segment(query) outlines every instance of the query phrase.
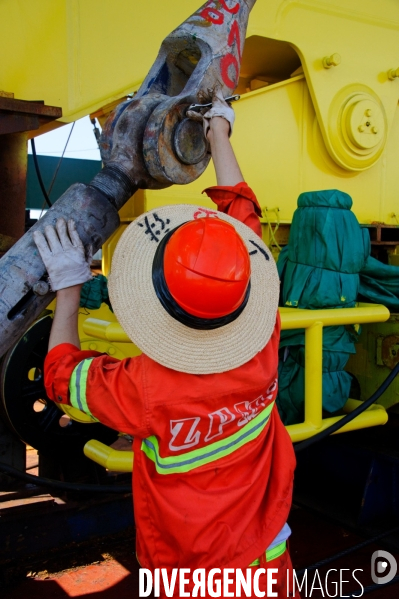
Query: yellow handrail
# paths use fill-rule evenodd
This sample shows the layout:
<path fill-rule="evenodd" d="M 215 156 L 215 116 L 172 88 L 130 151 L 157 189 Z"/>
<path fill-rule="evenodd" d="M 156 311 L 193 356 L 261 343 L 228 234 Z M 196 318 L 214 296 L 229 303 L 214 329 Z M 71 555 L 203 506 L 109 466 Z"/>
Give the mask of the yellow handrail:
<path fill-rule="evenodd" d="M 286 427 L 293 442 L 303 441 L 340 420 L 343 416 L 322 419 L 322 332 L 324 326 L 333 326 L 387 321 L 391 313 L 385 306 L 359 303 L 355 308 L 308 310 L 293 308 L 280 308 L 281 324 L 282 330 L 305 329 L 305 422 Z M 133 466 L 133 452 L 117 451 L 97 441 L 93 440 L 85 444 L 85 455 L 106 468 L 118 471 L 130 471 Z M 106 321 L 89 318 L 83 324 L 83 331 L 91 336 L 116 342 L 132 342 L 118 323 L 111 323 Z M 378 404 L 374 404 L 337 432 L 338 433 L 385 424 L 389 418 L 385 408 Z M 344 407 L 344 412 L 350 412 L 363 403 L 349 398 Z"/>
<path fill-rule="evenodd" d="M 131 472 L 133 469 L 133 461 L 134 457 L 132 451 L 124 451 L 116 450 L 96 440 L 89 440 L 84 447 L 84 455 L 109 470 L 119 472 Z"/>

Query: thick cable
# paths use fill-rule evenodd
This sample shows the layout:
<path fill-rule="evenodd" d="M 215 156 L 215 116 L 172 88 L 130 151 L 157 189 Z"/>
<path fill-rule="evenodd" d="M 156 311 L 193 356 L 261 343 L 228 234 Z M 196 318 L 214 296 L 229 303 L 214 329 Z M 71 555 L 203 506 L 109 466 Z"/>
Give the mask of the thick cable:
<path fill-rule="evenodd" d="M 39 184 L 45 200 L 50 209 L 52 206 L 52 204 L 49 198 L 42 179 L 41 174 L 39 167 L 38 162 L 35 145 L 35 141 L 32 137 L 30 141 L 31 143 L 32 153 L 35 169 Z"/>
<path fill-rule="evenodd" d="M 350 554 L 387 536 L 399 530 L 399 526 L 398 526 L 360 543 L 340 552 L 313 564 L 302 569 L 297 571 L 297 575 L 301 575 L 305 573 L 305 571 L 312 571 L 316 569 L 320 568 L 326 565 L 331 562 L 335 561 Z"/>
<path fill-rule="evenodd" d="M 176 230 L 187 223 L 183 223 L 165 235 L 159 243 L 154 256 L 152 268 L 152 279 L 155 292 L 160 302 L 169 315 L 179 322 L 193 329 L 200 330 L 213 330 L 226 325 L 232 322 L 241 314 L 248 302 L 250 291 L 250 281 L 248 284 L 245 296 L 240 306 L 234 312 L 218 318 L 201 318 L 193 315 L 184 310 L 175 300 L 172 296 L 167 285 L 164 274 L 164 255 L 167 243 Z"/>
<path fill-rule="evenodd" d="M 314 443 L 320 441 L 340 429 L 355 418 L 362 413 L 378 400 L 381 395 L 382 395 L 392 382 L 399 372 L 399 363 L 398 363 L 379 387 L 369 399 L 365 401 L 361 405 L 341 419 L 329 427 L 309 438 L 299 443 L 294 446 L 295 452 L 301 451 L 307 448 Z"/>
<path fill-rule="evenodd" d="M 368 586 L 363 588 L 363 591 L 361 595 L 357 594 L 345 595 L 345 597 L 350 598 L 362 597 L 366 594 L 379 590 L 381 590 L 387 586 L 398 583 L 399 581 L 399 575 L 397 575 L 389 582 L 382 584 L 376 584 Z"/>
<path fill-rule="evenodd" d="M 65 491 L 84 492 L 119 494 L 126 494 L 132 492 L 131 486 L 114 486 L 72 483 L 68 483 L 24 473 L 6 464 L 0 462 L 0 471 L 3 472 L 12 477 L 37 486 L 41 486 Z"/>

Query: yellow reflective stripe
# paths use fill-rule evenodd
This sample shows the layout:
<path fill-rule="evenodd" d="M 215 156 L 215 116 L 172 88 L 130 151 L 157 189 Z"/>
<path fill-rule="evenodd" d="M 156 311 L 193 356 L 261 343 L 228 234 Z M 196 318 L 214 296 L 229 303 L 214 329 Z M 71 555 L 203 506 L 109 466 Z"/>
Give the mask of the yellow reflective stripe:
<path fill-rule="evenodd" d="M 178 456 L 161 457 L 159 453 L 159 444 L 157 439 L 154 435 L 142 441 L 141 449 L 155 464 L 157 472 L 161 474 L 184 473 L 231 454 L 233 452 L 260 435 L 268 423 L 274 404 L 273 401 L 269 406 L 233 435 L 196 450 L 194 450 Z"/>
<path fill-rule="evenodd" d="M 281 556 L 286 550 L 286 541 L 284 541 L 279 544 L 271 549 L 267 550 L 266 553 L 266 562 L 269 562 Z M 260 564 L 260 560 L 259 558 L 255 560 L 248 566 L 250 567 L 255 566 L 259 566 Z"/>
<path fill-rule="evenodd" d="M 69 385 L 70 397 L 70 402 L 73 407 L 89 415 L 98 422 L 98 420 L 94 417 L 89 408 L 87 403 L 86 390 L 88 371 L 94 358 L 89 358 L 80 362 L 75 368 L 72 374 Z"/>

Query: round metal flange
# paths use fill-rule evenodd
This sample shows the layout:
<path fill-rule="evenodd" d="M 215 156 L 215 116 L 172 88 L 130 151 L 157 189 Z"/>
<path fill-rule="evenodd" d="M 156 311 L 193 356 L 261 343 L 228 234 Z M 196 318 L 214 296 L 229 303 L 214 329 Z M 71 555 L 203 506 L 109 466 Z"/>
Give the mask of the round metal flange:
<path fill-rule="evenodd" d="M 101 137 L 102 149 L 102 156 L 105 166 L 117 165 L 129 178 L 136 186 L 142 189 L 159 189 L 169 186 L 172 182 L 161 182 L 152 176 L 146 166 L 145 151 L 143 157 L 143 138 L 147 123 L 157 106 L 164 103 L 168 96 L 158 93 L 154 93 L 140 98 L 134 99 L 123 105 L 123 110 L 118 109 L 112 113 L 106 122 Z"/>
<path fill-rule="evenodd" d="M 143 138 L 143 153 L 146 166 L 151 176 L 158 181 L 167 184 L 186 184 L 192 182 L 202 174 L 209 162 L 211 156 L 207 152 L 207 144 L 203 133 L 203 129 L 200 123 L 192 121 L 186 117 L 186 109 L 197 100 L 192 96 L 170 98 L 156 107 L 148 121 Z"/>
<path fill-rule="evenodd" d="M 118 436 L 117 432 L 99 423 L 90 423 L 90 418 L 79 412 L 81 416 L 80 423 L 73 418 L 73 414 L 63 413 L 56 404 L 48 398 L 44 386 L 44 360 L 47 354 L 48 341 L 52 322 L 52 318 L 48 315 L 35 322 L 26 332 L 17 344 L 4 356 L 0 376 L 1 389 L 0 402 L 2 417 L 12 430 L 26 443 L 48 456 L 75 455 L 81 457 L 85 443 L 94 438 L 108 445 L 113 443 Z"/>
<path fill-rule="evenodd" d="M 385 146 L 388 128 L 385 108 L 377 94 L 370 88 L 356 83 L 343 89 L 335 96 L 330 106 L 328 135 L 331 146 L 330 151 L 332 157 L 343 168 L 353 171 L 360 171 L 371 167 L 380 158 Z"/>
<path fill-rule="evenodd" d="M 194 165 L 199 163 L 207 157 L 208 145 L 204 136 L 202 124 L 189 118 L 186 118 L 180 121 L 176 127 L 173 140 L 175 152 L 181 162 L 188 165 Z"/>

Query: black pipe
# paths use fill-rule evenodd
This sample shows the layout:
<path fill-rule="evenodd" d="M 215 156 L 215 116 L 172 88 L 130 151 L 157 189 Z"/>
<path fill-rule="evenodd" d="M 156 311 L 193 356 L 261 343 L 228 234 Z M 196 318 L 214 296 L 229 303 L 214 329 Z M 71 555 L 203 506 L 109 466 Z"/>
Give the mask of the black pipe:
<path fill-rule="evenodd" d="M 131 486 L 118 486 L 98 485 L 74 483 L 67 483 L 24 473 L 6 464 L 0 462 L 0 471 L 10 475 L 10 476 L 35 485 L 41 485 L 46 487 L 58 489 L 58 490 L 84 492 L 107 493 L 115 494 L 122 493 L 131 493 L 132 491 Z"/>
<path fill-rule="evenodd" d="M 380 386 L 369 399 L 364 402 L 354 410 L 338 421 L 326 429 L 299 443 L 294 446 L 295 452 L 298 452 L 321 440 L 340 429 L 355 418 L 369 407 L 376 402 L 389 386 L 399 372 L 399 363 L 398 363 Z"/>
<path fill-rule="evenodd" d="M 376 584 L 365 587 L 364 587 L 363 591 L 361 595 L 357 594 L 352 594 L 348 596 L 344 596 L 346 597 L 351 598 L 361 597 L 366 594 L 379 590 L 381 590 L 385 587 L 389 585 L 395 584 L 399 582 L 399 575 L 397 575 L 389 582 L 382 584 Z"/>
<path fill-rule="evenodd" d="M 331 556 L 319 561 L 296 572 L 299 575 L 303 575 L 307 571 L 312 571 L 316 569 L 320 568 L 326 565 L 331 562 L 335 561 L 352 553 L 370 544 L 374 543 L 378 540 L 387 536 L 399 530 L 399 525 L 393 528 L 367 540 L 357 544 L 353 546 Z"/>
<path fill-rule="evenodd" d="M 31 143 L 32 153 L 35 169 L 39 184 L 46 202 L 50 209 L 52 206 L 52 204 L 49 198 L 42 179 L 41 174 L 38 163 L 34 139 L 32 138 L 30 139 Z"/>

